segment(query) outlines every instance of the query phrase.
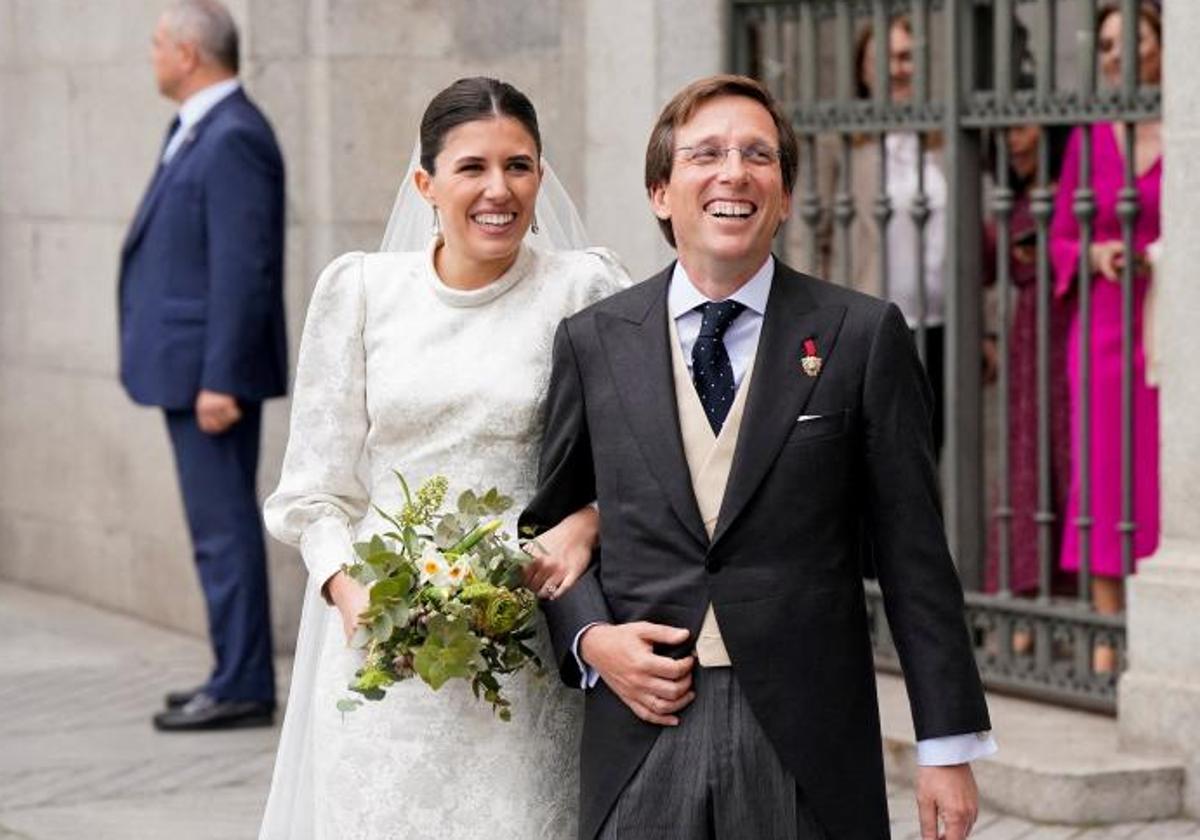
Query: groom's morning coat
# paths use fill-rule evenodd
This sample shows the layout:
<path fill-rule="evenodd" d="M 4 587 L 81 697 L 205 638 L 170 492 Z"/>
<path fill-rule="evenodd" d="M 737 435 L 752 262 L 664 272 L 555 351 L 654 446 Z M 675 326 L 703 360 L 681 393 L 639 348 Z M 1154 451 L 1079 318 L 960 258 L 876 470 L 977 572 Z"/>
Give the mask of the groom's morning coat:
<path fill-rule="evenodd" d="M 688 653 L 711 601 L 739 682 L 764 730 L 833 839 L 889 837 L 876 695 L 860 565 L 864 535 L 872 542 L 888 618 L 903 667 L 919 740 L 991 729 L 964 622 L 962 592 L 944 539 L 929 426 L 931 400 L 906 324 L 895 306 L 795 272 L 777 262 L 730 477 L 713 538 L 708 540 L 696 503 L 681 441 L 668 340 L 667 290 L 672 269 L 566 319 L 556 337 L 538 493 L 522 517 L 522 526 L 548 527 L 595 498 L 601 511 L 601 556 L 584 577 L 546 610 L 563 680 L 578 688 L 581 678 L 570 646 L 587 623 L 647 621 L 688 628 L 693 641 L 666 654 Z M 580 838 L 592 839 L 661 729 L 637 718 L 601 681 L 587 696 L 582 750 Z M 806 339 L 812 339 L 823 365 L 815 378 L 802 370 Z"/>

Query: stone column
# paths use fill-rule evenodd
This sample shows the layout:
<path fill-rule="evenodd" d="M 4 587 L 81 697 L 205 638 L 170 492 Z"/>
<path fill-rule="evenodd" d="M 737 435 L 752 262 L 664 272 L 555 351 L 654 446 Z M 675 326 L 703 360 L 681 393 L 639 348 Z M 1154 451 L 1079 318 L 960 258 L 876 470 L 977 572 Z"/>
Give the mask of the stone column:
<path fill-rule="evenodd" d="M 1182 755 L 1188 766 L 1183 807 L 1192 816 L 1200 816 L 1200 513 L 1200 379 L 1195 372 L 1195 357 L 1200 348 L 1195 325 L 1200 314 L 1200 288 L 1193 268 L 1200 260 L 1200 240 L 1193 233 L 1194 220 L 1200 212 L 1200 89 L 1189 83 L 1192 46 L 1200 36 L 1200 3 L 1164 3 L 1164 125 L 1165 159 L 1162 200 L 1164 259 L 1157 280 L 1153 350 L 1157 355 L 1160 373 L 1162 538 L 1158 552 L 1142 564 L 1128 586 L 1129 669 L 1122 677 L 1119 694 L 1119 722 L 1123 746 Z"/>
<path fill-rule="evenodd" d="M 580 206 L 594 240 L 616 250 L 635 279 L 641 280 L 667 263 L 675 255 L 660 233 L 643 188 L 641 175 L 647 140 L 660 109 L 678 89 L 693 79 L 725 70 L 723 0 L 587 0 L 585 10 L 585 76 L 586 192 Z"/>

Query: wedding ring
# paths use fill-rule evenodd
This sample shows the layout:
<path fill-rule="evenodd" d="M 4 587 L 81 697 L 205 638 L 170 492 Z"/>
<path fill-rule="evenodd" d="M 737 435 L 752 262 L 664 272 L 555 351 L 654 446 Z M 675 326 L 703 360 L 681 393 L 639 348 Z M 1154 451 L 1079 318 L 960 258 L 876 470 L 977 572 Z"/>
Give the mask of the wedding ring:
<path fill-rule="evenodd" d="M 552 597 L 558 589 L 557 585 L 553 583 L 548 583 L 543 587 L 542 592 L 545 597 Z"/>

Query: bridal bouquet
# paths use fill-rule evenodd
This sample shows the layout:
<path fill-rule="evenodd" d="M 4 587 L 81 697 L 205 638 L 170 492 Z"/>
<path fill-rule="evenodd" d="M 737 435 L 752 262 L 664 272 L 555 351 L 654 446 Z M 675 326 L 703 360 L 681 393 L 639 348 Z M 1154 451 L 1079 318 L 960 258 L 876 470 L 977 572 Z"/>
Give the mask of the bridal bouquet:
<path fill-rule="evenodd" d="M 535 635 L 536 596 L 523 586 L 522 569 L 528 556 L 506 544 L 499 517 L 513 502 L 494 488 L 481 495 L 469 490 L 459 495 L 455 511 L 443 510 L 449 482 L 442 476 L 431 477 L 412 494 L 402 475 L 396 473 L 407 501 L 395 514 L 375 508 L 394 528 L 354 546 L 360 560 L 345 571 L 370 589 L 370 607 L 363 612 L 351 645 L 365 649 L 365 661 L 348 688 L 367 700 L 381 700 L 392 683 L 417 676 L 437 691 L 448 679 L 468 679 L 476 698 L 490 703 L 495 713 L 505 722 L 511 718 L 510 701 L 503 696 L 498 677 L 531 666 L 541 672 L 542 665 L 535 651 L 526 644 Z M 363 704 L 363 699 L 347 698 L 338 702 L 340 711 L 349 712 Z"/>

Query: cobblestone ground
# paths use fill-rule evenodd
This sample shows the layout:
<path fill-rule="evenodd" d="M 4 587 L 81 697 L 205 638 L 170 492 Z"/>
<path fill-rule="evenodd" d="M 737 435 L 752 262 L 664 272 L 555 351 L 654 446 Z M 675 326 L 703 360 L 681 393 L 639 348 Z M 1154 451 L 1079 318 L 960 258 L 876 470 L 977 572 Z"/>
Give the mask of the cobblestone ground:
<path fill-rule="evenodd" d="M 193 684 L 208 668 L 208 652 L 203 643 L 127 618 L 9 585 L 0 584 L 0 840 L 247 840 L 255 836 L 271 770 L 277 729 L 194 735 L 164 735 L 153 732 L 148 720 L 166 690 Z M 1179 820 L 1085 829 L 1037 825 L 985 811 L 973 836 L 979 840 L 1022 838 L 1097 840 L 1104 838 L 1200 838 L 1196 824 Z M 920 838 L 911 790 L 898 786 L 891 791 L 894 839 Z M 279 674 L 288 673 L 288 663 L 280 662 Z"/>

